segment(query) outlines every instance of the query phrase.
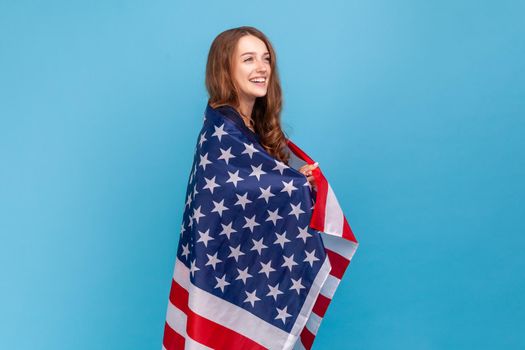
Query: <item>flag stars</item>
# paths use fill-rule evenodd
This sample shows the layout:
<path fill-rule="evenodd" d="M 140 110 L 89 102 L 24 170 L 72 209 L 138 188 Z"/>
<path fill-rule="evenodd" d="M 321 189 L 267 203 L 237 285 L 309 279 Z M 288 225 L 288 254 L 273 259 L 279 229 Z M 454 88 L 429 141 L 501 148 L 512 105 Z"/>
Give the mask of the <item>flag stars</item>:
<path fill-rule="evenodd" d="M 269 291 L 267 295 L 266 293 L 266 296 L 270 296 L 274 298 L 275 302 L 277 300 L 277 296 L 281 294 L 285 294 L 278 288 L 278 283 L 274 286 L 268 285 Z"/>
<path fill-rule="evenodd" d="M 291 208 L 292 208 L 289 214 L 287 215 L 295 215 L 297 219 L 299 219 L 299 215 L 305 213 L 301 208 L 300 210 L 300 203 L 299 203 L 296 205 L 290 203 Z"/>
<path fill-rule="evenodd" d="M 189 270 L 191 275 L 193 276 L 191 277 L 194 277 L 194 273 L 199 270 L 201 270 L 197 267 L 196 266 L 196 262 L 197 261 L 193 260 L 190 265 L 190 270 Z"/>
<path fill-rule="evenodd" d="M 201 213 L 200 208 L 201 206 L 196 207 L 198 208 L 194 208 L 194 211 L 192 217 L 197 223 L 198 225 L 200 218 L 205 216 L 205 215 Z"/>
<path fill-rule="evenodd" d="M 213 194 L 213 192 L 216 187 L 221 187 L 215 181 L 216 176 L 210 179 L 206 178 L 205 177 L 206 185 L 202 188 L 205 189 L 209 189 L 212 194 Z"/>
<path fill-rule="evenodd" d="M 293 185 L 293 179 L 288 182 L 282 181 L 284 188 L 280 191 L 283 192 L 287 192 L 290 197 L 291 197 L 292 190 L 293 191 L 298 189 L 294 186 Z"/>
<path fill-rule="evenodd" d="M 199 166 L 202 166 L 203 168 L 204 171 L 206 167 L 206 165 L 213 163 L 212 162 L 208 160 L 208 153 L 203 154 L 205 155 L 200 155 L 200 161 Z"/>
<path fill-rule="evenodd" d="M 245 292 L 247 296 L 247 297 L 244 301 L 244 303 L 249 302 L 252 306 L 253 308 L 255 302 L 260 300 L 261 299 L 256 296 L 256 290 L 254 290 L 254 291 L 250 293 L 246 291 Z"/>
<path fill-rule="evenodd" d="M 256 167 L 252 165 L 251 164 L 252 172 L 248 175 L 251 176 L 255 176 L 259 182 L 260 180 L 260 176 L 267 173 L 262 170 L 262 164 L 260 164 L 260 165 Z"/>
<path fill-rule="evenodd" d="M 226 164 L 229 164 L 229 160 L 230 158 L 234 158 L 236 157 L 232 155 L 230 151 L 231 151 L 231 147 L 230 147 L 226 150 L 220 149 L 221 154 L 222 155 L 217 158 L 225 160 Z"/>
<path fill-rule="evenodd" d="M 248 268 L 247 266 L 244 270 L 237 268 L 239 275 L 240 276 L 237 276 L 236 280 L 242 280 L 245 285 L 248 278 L 254 277 L 252 275 L 247 272 Z"/>
<path fill-rule="evenodd" d="M 183 243 L 182 248 L 183 251 L 181 255 L 187 259 L 190 253 L 189 249 L 188 244 L 184 244 Z"/>
<path fill-rule="evenodd" d="M 222 137 L 223 136 L 228 134 L 224 129 L 225 124 L 223 123 L 220 127 L 214 126 L 215 131 L 214 132 L 212 135 L 212 136 L 216 136 L 219 140 L 220 142 Z"/>
<path fill-rule="evenodd" d="M 222 278 L 215 277 L 217 281 L 217 283 L 215 287 L 213 288 L 220 288 L 223 293 L 224 293 L 224 287 L 228 285 L 230 285 L 230 283 L 225 280 L 226 276 L 224 274 Z"/>
<path fill-rule="evenodd" d="M 244 224 L 243 228 L 249 228 L 252 233 L 255 226 L 259 226 L 260 224 L 256 222 L 255 218 L 256 214 L 255 214 L 250 218 L 246 217 L 246 216 L 244 217 L 246 221 L 245 226 Z"/>
<path fill-rule="evenodd" d="M 258 240 L 252 239 L 252 242 L 254 246 L 249 250 L 251 251 L 256 250 L 260 255 L 262 250 L 262 249 L 267 248 L 267 246 L 263 244 L 263 238 L 261 238 Z"/>
<path fill-rule="evenodd" d="M 201 134 L 200 137 L 199 142 L 199 146 L 202 147 L 202 144 L 206 141 L 208 140 L 205 137 L 206 133 L 205 132 Z"/>
<path fill-rule="evenodd" d="M 219 263 L 223 261 L 217 258 L 217 256 L 218 252 L 217 251 L 214 255 L 206 254 L 208 258 L 208 262 L 204 265 L 207 266 L 211 265 L 215 271 L 217 263 Z"/>
<path fill-rule="evenodd" d="M 274 243 L 275 244 L 279 244 L 284 250 L 284 244 L 288 242 L 290 242 L 290 240 L 286 238 L 286 232 L 284 232 L 281 234 L 276 233 L 277 238 Z"/>
<path fill-rule="evenodd" d="M 252 201 L 247 198 L 248 193 L 246 192 L 245 194 L 241 196 L 242 195 L 236 194 L 236 195 L 238 199 L 235 205 L 241 205 L 244 211 L 245 209 L 245 205 L 249 203 L 252 203 Z"/>
<path fill-rule="evenodd" d="M 226 182 L 227 183 L 233 183 L 236 188 L 237 186 L 237 182 L 245 180 L 238 176 L 239 170 L 237 170 L 237 171 L 233 173 L 229 171 L 228 170 L 229 178 Z"/>
<path fill-rule="evenodd" d="M 288 168 L 288 166 L 282 162 L 277 160 L 275 160 L 275 162 L 276 166 L 271 170 L 278 170 L 282 176 L 284 169 Z"/>
<path fill-rule="evenodd" d="M 240 248 L 240 244 L 235 248 L 231 246 L 229 247 L 230 251 L 228 258 L 233 257 L 236 261 L 237 262 L 239 261 L 239 257 L 243 255 L 245 255 L 246 254 L 242 252 Z"/>
<path fill-rule="evenodd" d="M 237 232 L 236 230 L 232 228 L 232 222 L 231 222 L 227 225 L 221 223 L 222 229 L 222 230 L 220 233 L 220 235 L 226 235 L 229 240 L 230 238 L 231 233 L 236 232 Z"/>
<path fill-rule="evenodd" d="M 282 219 L 282 217 L 278 215 L 278 209 L 276 209 L 276 210 L 272 212 L 271 210 L 267 210 L 268 214 L 268 219 L 267 217 L 266 221 L 272 221 L 275 226 L 278 219 Z"/>
<path fill-rule="evenodd" d="M 297 235 L 297 239 L 298 238 L 304 239 L 303 240 L 305 244 L 307 239 L 308 238 L 313 236 L 309 233 L 308 232 L 308 226 L 306 226 L 303 228 L 299 227 L 299 232 L 301 232 Z"/>
<path fill-rule="evenodd" d="M 302 278 L 302 277 L 297 280 L 291 278 L 292 282 L 292 285 L 289 290 L 296 290 L 296 291 L 299 296 L 300 292 L 300 289 L 306 289 L 306 287 L 301 284 Z"/>
<path fill-rule="evenodd" d="M 261 195 L 257 198 L 259 199 L 264 198 L 267 204 L 269 202 L 269 198 L 274 196 L 276 195 L 272 194 L 270 190 L 271 186 L 268 186 L 267 190 L 260 187 Z"/>
<path fill-rule="evenodd" d="M 271 267 L 271 260 L 269 260 L 266 264 L 262 262 L 260 262 L 261 266 L 261 271 L 260 269 L 259 273 L 263 273 L 269 278 L 270 271 L 271 272 L 277 271 L 275 269 Z"/>
<path fill-rule="evenodd" d="M 277 315 L 275 318 L 275 320 L 281 319 L 280 320 L 284 323 L 282 324 L 286 324 L 286 318 L 291 317 L 291 314 L 287 313 L 287 306 L 286 306 L 282 309 L 276 308 L 278 314 Z"/>
<path fill-rule="evenodd" d="M 209 234 L 209 229 L 203 232 L 201 231 L 199 231 L 199 236 L 200 234 L 198 241 L 197 239 L 197 243 L 201 242 L 207 247 L 208 242 L 213 239 Z"/>
<path fill-rule="evenodd" d="M 230 210 L 225 206 L 223 205 L 224 201 L 224 199 L 223 199 L 219 202 L 217 202 L 213 201 L 214 205 L 214 207 L 211 212 L 218 212 L 219 216 L 223 217 L 222 216 L 223 211 L 228 210 Z"/>
<path fill-rule="evenodd" d="M 251 143 L 247 144 L 248 143 L 243 143 L 245 148 L 245 150 L 241 153 L 244 154 L 248 154 L 251 160 L 253 153 L 259 152 Z"/>
<path fill-rule="evenodd" d="M 295 266 L 299 264 L 295 262 L 293 256 L 294 258 L 294 254 L 293 254 L 289 257 L 283 255 L 284 263 L 280 266 L 283 267 L 288 267 L 289 271 L 291 272 L 293 266 Z"/>
<path fill-rule="evenodd" d="M 308 262 L 313 268 L 313 264 L 316 260 L 317 261 L 321 260 L 315 256 L 315 247 L 311 252 L 305 251 L 306 257 L 303 262 Z"/>

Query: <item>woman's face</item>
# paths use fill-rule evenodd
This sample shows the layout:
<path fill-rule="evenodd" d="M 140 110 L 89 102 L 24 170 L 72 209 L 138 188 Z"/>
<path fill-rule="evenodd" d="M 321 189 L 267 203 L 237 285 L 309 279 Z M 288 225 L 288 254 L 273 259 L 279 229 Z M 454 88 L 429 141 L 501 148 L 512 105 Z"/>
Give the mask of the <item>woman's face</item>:
<path fill-rule="evenodd" d="M 245 35 L 239 39 L 234 55 L 233 66 L 233 79 L 236 86 L 239 91 L 242 98 L 250 100 L 266 95 L 271 72 L 270 61 L 271 57 L 264 42 L 255 36 L 249 35 Z"/>

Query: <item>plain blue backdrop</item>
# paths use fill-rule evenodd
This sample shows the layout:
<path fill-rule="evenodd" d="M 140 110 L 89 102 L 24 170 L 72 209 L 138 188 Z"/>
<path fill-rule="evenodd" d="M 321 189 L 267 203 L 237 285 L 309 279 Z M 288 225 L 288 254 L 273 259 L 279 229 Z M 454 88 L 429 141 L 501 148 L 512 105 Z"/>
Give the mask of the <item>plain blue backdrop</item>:
<path fill-rule="evenodd" d="M 249 24 L 265 32 L 275 46 L 284 95 L 283 126 L 292 140 L 317 160 L 334 188 L 360 246 L 320 328 L 314 349 L 523 349 L 525 316 L 525 227 L 524 223 L 525 133 L 525 5 L 524 1 L 400 0 L 302 2 L 294 1 L 26 1 L 0 0 L 0 349 L 160 349 L 187 181 L 207 96 L 204 85 L 205 60 L 212 40 L 223 30 Z"/>

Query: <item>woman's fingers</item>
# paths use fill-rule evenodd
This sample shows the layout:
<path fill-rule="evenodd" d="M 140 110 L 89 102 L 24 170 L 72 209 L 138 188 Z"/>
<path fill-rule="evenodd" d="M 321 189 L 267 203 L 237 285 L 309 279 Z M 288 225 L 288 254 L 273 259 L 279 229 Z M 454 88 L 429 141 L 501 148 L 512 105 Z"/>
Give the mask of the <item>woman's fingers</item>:
<path fill-rule="evenodd" d="M 312 170 L 318 167 L 318 163 L 316 162 L 313 164 L 306 164 L 299 168 L 299 171 L 305 175 L 307 176 L 311 175 Z"/>

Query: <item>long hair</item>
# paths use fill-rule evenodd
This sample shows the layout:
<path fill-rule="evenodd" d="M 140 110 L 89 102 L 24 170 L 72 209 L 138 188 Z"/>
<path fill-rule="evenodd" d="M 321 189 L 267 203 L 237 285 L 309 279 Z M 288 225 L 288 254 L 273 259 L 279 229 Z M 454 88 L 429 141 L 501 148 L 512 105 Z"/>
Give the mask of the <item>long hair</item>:
<path fill-rule="evenodd" d="M 270 55 L 270 64 L 271 70 L 268 88 L 265 96 L 256 98 L 253 108 L 251 117 L 254 123 L 254 130 L 259 136 L 262 145 L 268 153 L 278 160 L 288 164 L 290 156 L 286 146 L 286 138 L 281 127 L 280 116 L 282 108 L 282 94 L 277 65 L 276 54 L 268 38 L 259 30 L 250 26 L 244 26 L 224 31 L 215 38 L 211 45 L 207 60 L 205 82 L 209 97 L 208 102 L 213 109 L 223 105 L 228 105 L 239 108 L 238 92 L 233 81 L 233 62 L 236 46 L 240 38 L 246 35 L 251 35 L 257 37 L 265 43 Z"/>

